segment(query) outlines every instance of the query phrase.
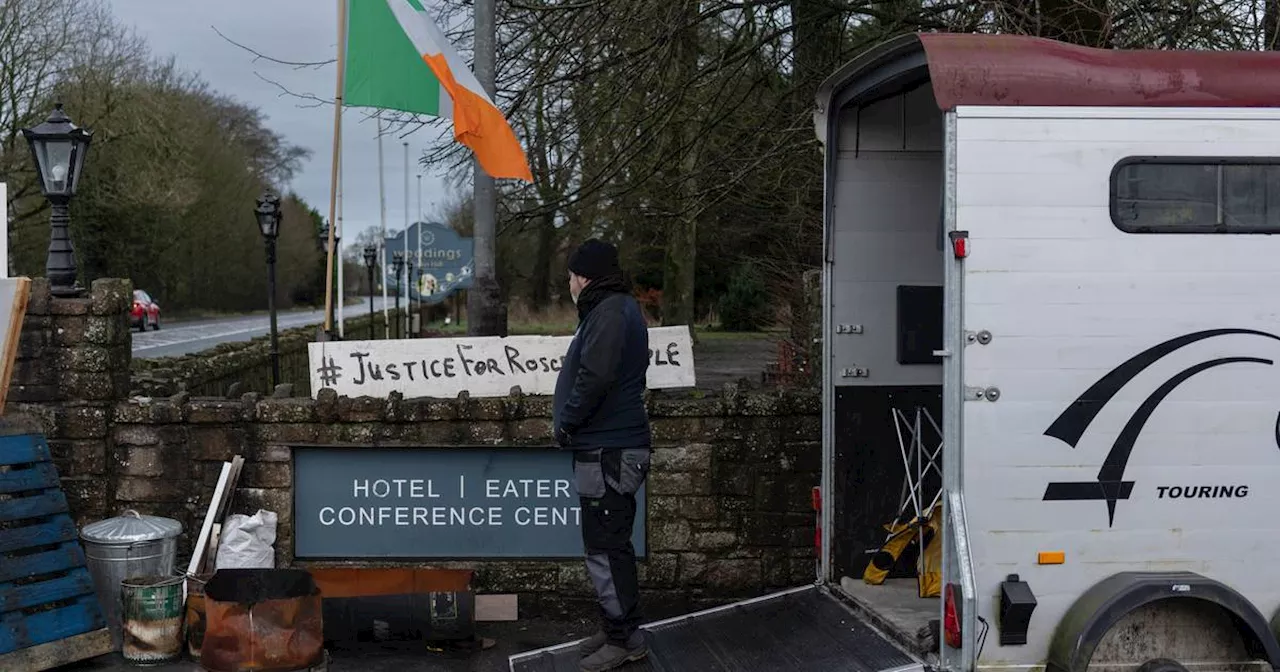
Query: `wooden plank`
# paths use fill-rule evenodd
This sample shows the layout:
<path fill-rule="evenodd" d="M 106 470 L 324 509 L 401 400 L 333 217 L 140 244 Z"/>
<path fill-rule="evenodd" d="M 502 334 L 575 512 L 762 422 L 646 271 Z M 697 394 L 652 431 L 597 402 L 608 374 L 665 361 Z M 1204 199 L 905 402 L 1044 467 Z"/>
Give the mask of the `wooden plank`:
<path fill-rule="evenodd" d="M 188 577 L 198 575 L 203 564 L 212 527 L 220 504 L 225 494 L 232 466 L 231 462 L 224 462 L 217 484 L 198 537 L 195 540 L 195 544 L 187 572 Z M 184 597 L 185 595 L 185 582 L 184 584 Z"/>
<path fill-rule="evenodd" d="M 23 578 L 81 567 L 87 565 L 81 546 L 73 540 L 60 545 L 57 549 L 21 556 L 0 557 L 0 582 L 7 582 Z"/>
<path fill-rule="evenodd" d="M 66 638 L 53 642 L 20 649 L 7 654 L 0 655 L 0 669 L 9 672 L 42 672 L 70 664 L 109 654 L 114 650 L 110 630 L 104 628 Z"/>
<path fill-rule="evenodd" d="M 85 596 L 66 606 L 25 616 L 22 612 L 11 612 L 0 618 L 0 653 L 5 653 L 32 646 L 56 641 L 102 628 L 105 624 L 95 596 Z"/>
<path fill-rule="evenodd" d="M 0 522 L 8 522 L 28 519 L 68 512 L 69 510 L 64 493 L 59 489 L 51 489 L 32 496 L 4 500 L 0 500 Z"/>
<path fill-rule="evenodd" d="M 22 326 L 29 297 L 30 279 L 25 277 L 0 279 L 0 319 L 7 314 L 8 319 L 0 323 L 0 327 L 6 328 L 0 363 L 0 415 L 3 412 L 15 364 Z"/>
<path fill-rule="evenodd" d="M 504 621 L 508 622 L 518 620 L 518 594 L 488 594 L 488 595 L 475 595 L 475 621 L 480 622 L 497 622 Z"/>
<path fill-rule="evenodd" d="M 76 526 L 70 517 L 65 514 L 59 514 L 46 522 L 7 530 L 0 530 L 0 553 L 7 553 L 36 546 L 51 545 L 74 540 L 78 537 Z"/>
<path fill-rule="evenodd" d="M 243 457 L 237 455 L 232 458 L 231 465 L 231 471 L 229 477 L 227 490 L 219 506 L 216 522 L 221 523 L 225 522 L 226 518 L 229 514 L 235 498 L 235 494 L 245 461 Z"/>
<path fill-rule="evenodd" d="M 94 593 L 94 585 L 88 569 L 80 567 L 63 576 L 44 581 L 21 585 L 10 583 L 0 584 L 0 613 L 5 613 L 69 599 Z"/>
<path fill-rule="evenodd" d="M 222 523 L 215 523 L 212 530 L 205 559 L 200 570 L 202 574 L 213 574 L 216 570 L 216 564 L 217 550 L 221 541 Z"/>
<path fill-rule="evenodd" d="M 45 462 L 26 469 L 22 469 L 0 472 L 0 494 L 6 494 L 57 487 L 60 485 L 58 476 L 55 466 L 49 462 Z"/>
<path fill-rule="evenodd" d="M 23 434 L 0 437 L 0 464 L 7 465 L 27 464 L 41 462 L 51 462 L 52 460 L 48 445 L 42 436 L 30 434 Z"/>

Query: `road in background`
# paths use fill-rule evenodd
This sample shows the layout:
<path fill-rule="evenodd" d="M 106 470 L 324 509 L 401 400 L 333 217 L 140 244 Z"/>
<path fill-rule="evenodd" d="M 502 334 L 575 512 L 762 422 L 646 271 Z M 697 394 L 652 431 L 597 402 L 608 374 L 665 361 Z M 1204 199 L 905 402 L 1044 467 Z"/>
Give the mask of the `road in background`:
<path fill-rule="evenodd" d="M 134 357 L 147 359 L 183 355 L 202 351 L 222 343 L 246 341 L 269 334 L 269 317 L 264 315 L 177 322 L 161 321 L 162 330 L 133 334 L 132 351 Z M 323 324 L 325 317 L 324 310 L 282 312 L 278 314 L 278 331 Z M 368 315 L 370 299 L 365 298 L 359 305 L 349 305 L 344 308 L 344 315 L 347 319 Z M 374 310 L 381 311 L 383 303 L 382 297 L 374 297 Z M 362 334 L 349 334 L 348 338 L 362 338 Z"/>

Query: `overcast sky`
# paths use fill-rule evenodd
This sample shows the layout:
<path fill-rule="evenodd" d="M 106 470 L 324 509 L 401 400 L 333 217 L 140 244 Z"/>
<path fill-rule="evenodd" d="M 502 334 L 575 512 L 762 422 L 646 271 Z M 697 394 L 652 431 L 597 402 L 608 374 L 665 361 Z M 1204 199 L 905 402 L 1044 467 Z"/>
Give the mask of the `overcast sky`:
<path fill-rule="evenodd" d="M 255 60 L 253 55 L 231 44 L 214 32 L 214 26 L 230 39 L 278 59 L 301 62 L 322 61 L 335 58 L 337 7 L 331 0 L 109 0 L 114 14 L 146 39 L 157 56 L 174 55 L 182 69 L 199 73 L 213 88 L 264 111 L 269 126 L 292 143 L 312 150 L 312 155 L 295 178 L 291 187 L 327 218 L 332 147 L 333 111 L 331 106 L 308 107 L 311 103 L 286 95 L 255 73 L 279 82 L 292 91 L 333 99 L 335 80 L 335 66 L 302 70 Z M 359 230 L 380 224 L 376 124 L 364 120 L 364 110 L 353 109 L 344 114 L 344 241 L 353 241 Z M 405 218 L 404 140 L 392 135 L 383 139 L 388 234 L 404 226 Z M 410 144 L 409 213 L 417 216 L 417 158 L 437 132 L 429 128 L 407 138 Z M 430 216 L 447 197 L 442 177 L 428 173 L 422 177 L 422 208 Z"/>

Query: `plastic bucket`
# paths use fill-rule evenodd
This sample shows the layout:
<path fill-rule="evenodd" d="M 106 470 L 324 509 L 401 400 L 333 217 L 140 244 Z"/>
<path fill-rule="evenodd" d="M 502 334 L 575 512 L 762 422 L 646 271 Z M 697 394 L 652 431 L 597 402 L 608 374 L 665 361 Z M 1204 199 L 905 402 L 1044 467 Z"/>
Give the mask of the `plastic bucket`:
<path fill-rule="evenodd" d="M 184 647 L 183 630 L 183 576 L 145 576 L 128 578 L 121 582 L 122 655 L 126 661 L 143 664 L 156 664 L 180 659 Z"/>

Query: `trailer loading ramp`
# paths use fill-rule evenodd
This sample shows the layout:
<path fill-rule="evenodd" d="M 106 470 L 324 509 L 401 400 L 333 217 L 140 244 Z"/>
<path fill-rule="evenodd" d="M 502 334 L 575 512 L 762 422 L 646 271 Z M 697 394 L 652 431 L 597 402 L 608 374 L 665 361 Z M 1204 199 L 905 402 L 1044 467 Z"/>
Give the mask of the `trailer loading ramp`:
<path fill-rule="evenodd" d="M 655 671 L 660 672 L 791 672 L 797 670 L 820 670 L 824 672 L 874 672 L 923 670 L 921 664 L 857 617 L 849 607 L 816 586 L 807 586 L 643 626 L 651 651 L 645 660 L 619 668 L 623 672 Z M 511 672 L 578 672 L 579 655 L 576 642 L 514 655 L 509 659 Z"/>

